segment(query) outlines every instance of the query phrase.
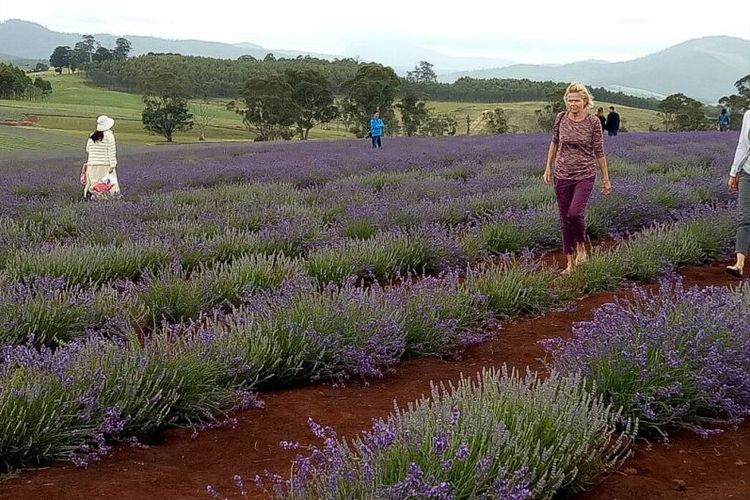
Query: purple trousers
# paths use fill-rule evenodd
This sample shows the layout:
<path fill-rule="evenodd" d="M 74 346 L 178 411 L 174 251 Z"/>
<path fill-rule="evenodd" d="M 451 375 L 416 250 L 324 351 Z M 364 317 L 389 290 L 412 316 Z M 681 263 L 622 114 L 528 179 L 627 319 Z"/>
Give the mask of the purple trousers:
<path fill-rule="evenodd" d="M 560 222 L 562 231 L 563 250 L 566 255 L 574 254 L 577 243 L 585 243 L 585 210 L 594 186 L 595 177 L 585 179 L 575 180 L 555 179 L 555 190 L 559 211 Z"/>

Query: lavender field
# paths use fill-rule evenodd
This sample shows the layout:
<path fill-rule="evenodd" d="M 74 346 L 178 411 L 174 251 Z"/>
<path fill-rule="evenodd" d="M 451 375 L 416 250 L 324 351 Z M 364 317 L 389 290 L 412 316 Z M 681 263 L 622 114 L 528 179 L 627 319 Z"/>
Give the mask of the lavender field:
<path fill-rule="evenodd" d="M 84 202 L 78 180 L 79 159 L 68 154 L 18 155 L 0 162 L 0 471 L 62 459 L 82 465 L 105 454 L 112 442 L 148 436 L 169 426 L 208 423 L 229 410 L 259 405 L 254 392 L 314 381 L 341 381 L 351 377 L 376 377 L 405 357 L 451 355 L 488 337 L 491 323 L 528 312 L 541 312 L 588 292 L 613 288 L 628 280 L 653 281 L 678 265 L 698 264 L 726 255 L 733 241 L 734 203 L 723 184 L 737 138 L 734 133 L 624 134 L 606 142 L 614 193 L 593 196 L 587 219 L 589 237 L 619 242 L 608 251 L 597 251 L 568 278 L 541 263 L 538 255 L 561 245 L 554 194 L 540 179 L 549 138 L 545 135 L 389 139 L 384 150 L 373 152 L 361 141 L 209 145 L 122 151 L 118 171 L 125 199 L 98 203 Z M 578 489 L 603 470 L 619 463 L 636 426 L 629 426 L 616 446 L 594 437 L 622 431 L 617 419 L 643 418 L 644 404 L 621 405 L 631 411 L 622 416 L 581 388 L 589 387 L 573 373 L 549 383 L 572 388 L 562 416 L 579 407 L 591 412 L 587 441 L 560 462 L 559 476 L 543 478 L 516 460 L 512 469 L 496 462 L 485 481 L 490 489 L 516 491 L 519 498 L 551 496 L 566 484 Z M 525 394 L 548 390 L 536 379 L 520 381 L 502 376 L 497 390 Z M 711 406 L 715 418 L 738 420 L 747 396 L 740 390 L 736 405 Z M 598 457 L 587 475 L 575 476 L 583 458 Z M 403 476 L 384 479 L 397 497 Z M 739 356 L 733 366 L 743 369 L 748 360 Z M 655 416 L 649 427 L 660 427 Z"/>

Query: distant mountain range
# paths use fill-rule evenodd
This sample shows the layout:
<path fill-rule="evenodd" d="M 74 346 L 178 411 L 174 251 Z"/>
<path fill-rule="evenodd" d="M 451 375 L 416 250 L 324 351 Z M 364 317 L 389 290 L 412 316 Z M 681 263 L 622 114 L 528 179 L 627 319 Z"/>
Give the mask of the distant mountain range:
<path fill-rule="evenodd" d="M 679 92 L 712 104 L 723 96 L 736 92 L 733 83 L 750 73 L 750 40 L 722 36 L 690 40 L 650 55 L 624 62 L 611 63 L 600 61 L 585 61 L 555 66 L 545 65 L 511 65 L 505 67 L 455 73 L 440 76 L 442 81 L 451 82 L 462 76 L 478 78 L 526 78 L 539 81 L 565 81 L 578 80 L 594 86 L 602 86 L 632 94 L 643 95 L 667 95 Z"/>
<path fill-rule="evenodd" d="M 350 46 L 341 54 L 336 55 L 315 53 L 306 51 L 269 49 L 253 43 L 231 44 L 197 40 L 173 40 L 151 37 L 122 35 L 132 43 L 132 56 L 152 52 L 168 52 L 229 59 L 234 59 L 247 54 L 261 59 L 270 51 L 277 57 L 294 57 L 307 55 L 328 59 L 348 57 L 357 57 L 366 61 L 374 60 L 392 66 L 402 75 L 422 60 L 431 61 L 441 81 L 451 82 L 463 76 L 478 78 L 527 78 L 533 80 L 571 81 L 578 80 L 594 86 L 600 86 L 634 95 L 658 97 L 678 92 L 682 92 L 707 103 L 715 103 L 722 97 L 736 91 L 732 84 L 750 72 L 750 40 L 723 36 L 699 38 L 687 41 L 647 56 L 623 62 L 611 63 L 605 61 L 591 60 L 561 65 L 527 65 L 499 59 L 483 58 L 453 57 L 414 45 L 362 45 Z M 8 20 L 0 23 L 0 60 L 47 60 L 57 45 L 72 45 L 81 40 L 81 34 L 55 32 L 35 23 L 19 20 Z M 112 48 L 118 36 L 107 34 L 93 34 L 104 47 Z"/>

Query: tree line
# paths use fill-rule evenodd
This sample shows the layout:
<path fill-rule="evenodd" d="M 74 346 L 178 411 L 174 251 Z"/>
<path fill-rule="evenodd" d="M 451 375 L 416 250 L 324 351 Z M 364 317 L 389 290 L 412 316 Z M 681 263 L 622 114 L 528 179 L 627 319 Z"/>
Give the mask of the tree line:
<path fill-rule="evenodd" d="M 280 74 L 290 69 L 311 69 L 323 74 L 328 80 L 334 94 L 342 95 L 344 83 L 352 78 L 362 63 L 352 58 L 329 60 L 305 56 L 293 58 L 275 58 L 270 52 L 263 60 L 246 55 L 234 60 L 174 54 L 150 54 L 123 60 L 116 58 L 103 60 L 86 68 L 86 76 L 93 84 L 120 91 L 139 92 L 142 81 L 155 72 L 167 71 L 173 73 L 190 96 L 229 98 L 236 97 L 248 78 L 263 75 Z M 422 60 L 405 78 L 400 78 L 399 96 L 413 94 L 429 100 L 463 102 L 519 102 L 543 100 L 560 83 L 549 81 L 538 82 L 525 79 L 480 79 L 464 77 L 452 83 L 439 83 L 430 63 Z M 621 105 L 656 110 L 659 100 L 634 96 L 595 87 L 591 91 L 596 99 Z"/>
<path fill-rule="evenodd" d="M 21 69 L 10 64 L 0 63 L 0 99 L 21 100 L 36 100 L 48 96 L 53 91 L 50 82 L 39 77 L 37 77 L 33 80 Z"/>
<path fill-rule="evenodd" d="M 108 61 L 116 61 L 121 62 L 126 60 L 131 50 L 131 42 L 124 38 L 118 38 L 115 43 L 115 47 L 111 50 L 103 46 L 95 40 L 95 36 L 86 34 L 82 36 L 82 40 L 76 43 L 72 48 L 69 46 L 57 46 L 49 57 L 50 65 L 55 68 L 56 73 L 62 73 L 63 69 L 67 68 L 69 72 L 74 73 L 80 68 L 87 68 L 96 63 L 102 63 Z"/>

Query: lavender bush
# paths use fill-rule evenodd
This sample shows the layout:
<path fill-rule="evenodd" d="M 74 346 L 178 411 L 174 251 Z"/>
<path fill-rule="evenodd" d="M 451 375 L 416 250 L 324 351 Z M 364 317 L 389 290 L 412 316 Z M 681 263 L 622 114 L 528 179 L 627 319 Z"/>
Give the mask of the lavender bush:
<path fill-rule="evenodd" d="M 678 282 L 662 282 L 661 290 L 652 293 L 638 287 L 634 287 L 632 300 L 619 299 L 598 309 L 593 320 L 574 325 L 574 339 L 551 339 L 543 343 L 553 357 L 552 366 L 563 373 L 580 372 L 595 383 L 596 390 L 615 406 L 622 406 L 624 414 L 637 418 L 645 430 L 664 434 L 668 431 L 683 427 L 702 430 L 704 426 L 722 422 L 737 423 L 750 414 L 750 313 L 747 308 L 750 291 L 747 287 L 736 290 L 720 287 L 686 289 Z"/>
<path fill-rule="evenodd" d="M 594 478 L 616 466 L 626 457 L 636 428 L 596 396 L 592 396 L 586 383 L 577 375 L 563 377 L 555 373 L 543 381 L 533 373 L 522 377 L 513 372 L 485 370 L 475 379 L 462 379 L 457 386 L 433 385 L 431 397 L 420 399 L 403 410 L 397 408 L 386 420 L 375 420 L 371 430 L 354 439 L 350 444 L 338 439 L 332 429 L 310 422 L 312 432 L 325 442 L 321 448 L 310 446 L 308 454 L 298 456 L 294 463 L 291 479 L 266 492 L 279 498 L 377 498 L 390 499 L 415 498 L 551 498 L 555 495 L 578 491 L 591 484 Z M 286 447 L 298 447 L 297 443 L 281 443 Z M 262 479 L 257 477 L 256 481 L 264 488 Z"/>

